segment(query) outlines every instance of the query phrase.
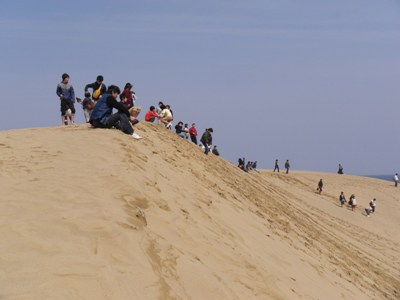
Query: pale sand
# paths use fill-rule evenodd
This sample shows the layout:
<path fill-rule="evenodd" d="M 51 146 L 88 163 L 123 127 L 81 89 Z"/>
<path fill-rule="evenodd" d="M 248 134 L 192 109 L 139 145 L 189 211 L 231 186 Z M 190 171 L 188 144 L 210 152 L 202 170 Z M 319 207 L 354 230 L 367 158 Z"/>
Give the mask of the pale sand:
<path fill-rule="evenodd" d="M 396 189 L 391 182 L 345 175 L 297 172 L 275 174 L 269 170 L 247 173 L 218 157 L 204 155 L 200 148 L 164 129 L 151 124 L 141 124 L 137 128 L 143 140 L 135 140 L 115 130 L 88 129 L 84 126 L 18 130 L 0 132 L 0 242 L 0 299 L 163 299 L 400 299 L 400 188 Z M 338 199 L 341 190 L 348 196 L 353 193 L 357 194 L 358 208 L 356 212 L 340 207 Z M 361 213 L 373 197 L 377 198 L 377 212 L 368 219 Z M 316 194 L 317 181 L 324 178 L 325 188 L 322 195 Z"/>

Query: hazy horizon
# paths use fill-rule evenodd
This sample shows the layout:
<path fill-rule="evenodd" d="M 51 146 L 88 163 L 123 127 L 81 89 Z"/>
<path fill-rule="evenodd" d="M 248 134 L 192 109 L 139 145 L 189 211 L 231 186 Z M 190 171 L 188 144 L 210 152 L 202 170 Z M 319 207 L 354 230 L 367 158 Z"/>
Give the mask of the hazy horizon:
<path fill-rule="evenodd" d="M 400 94 L 398 79 L 400 75 L 400 3 L 396 1 L 336 1 L 332 2 L 308 1 L 253 1 L 249 3 L 238 1 L 207 1 L 200 2 L 150 0 L 145 2 L 122 0 L 112 1 L 83 1 L 55 2 L 48 0 L 39 2 L 6 0 L 2 2 L 0 36 L 3 42 L 0 64 L 0 84 L 3 91 L 0 130 L 37 127 L 60 126 L 59 100 L 54 92 L 63 72 L 69 73 L 77 96 L 82 98 L 84 86 L 102 73 L 105 84 L 116 84 L 121 87 L 130 81 L 138 97 L 137 104 L 142 107 L 141 119 L 149 106 L 161 100 L 171 105 L 174 112 L 175 120 L 198 124 L 199 135 L 208 127 L 214 127 L 213 139 L 223 157 L 235 164 L 240 156 L 258 162 L 261 169 L 273 169 L 275 159 L 279 159 L 282 169 L 285 160 L 289 159 L 294 170 L 336 172 L 339 162 L 343 165 L 345 174 L 392 174 L 400 171 L 399 162 L 394 153 L 400 147 L 400 143 L 396 136 Z M 82 123 L 84 119 L 80 106 L 76 104 L 77 122 Z"/>

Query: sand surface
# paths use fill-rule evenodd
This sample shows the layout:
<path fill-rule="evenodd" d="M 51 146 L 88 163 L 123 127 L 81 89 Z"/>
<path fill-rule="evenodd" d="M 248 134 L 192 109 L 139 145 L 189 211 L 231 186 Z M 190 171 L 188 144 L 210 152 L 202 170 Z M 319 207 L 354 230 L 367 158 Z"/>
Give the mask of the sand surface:
<path fill-rule="evenodd" d="M 294 171 L 289 174 L 274 173 L 270 170 L 246 173 L 218 156 L 204 155 L 199 147 L 156 125 L 139 123 L 137 131 L 144 139 L 136 141 L 116 130 L 89 129 L 84 126 L 0 131 L 0 299 L 94 299 L 200 299 L 400 299 L 400 188 L 396 189 L 391 182 L 355 176 Z M 352 192 L 357 196 L 358 207 L 355 212 L 339 205 L 338 196 L 342 190 L 348 198 Z M 377 197 L 377 212 L 368 219 L 362 211 L 373 197 Z M 321 177 L 326 183 L 322 196 L 316 193 L 317 182 Z"/>

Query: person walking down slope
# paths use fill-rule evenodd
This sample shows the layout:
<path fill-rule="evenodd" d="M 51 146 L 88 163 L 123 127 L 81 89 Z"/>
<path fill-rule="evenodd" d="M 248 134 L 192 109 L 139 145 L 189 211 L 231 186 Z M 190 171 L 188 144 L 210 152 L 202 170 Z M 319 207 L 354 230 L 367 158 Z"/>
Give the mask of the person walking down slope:
<path fill-rule="evenodd" d="M 286 174 L 290 173 L 289 172 L 290 166 L 289 160 L 286 160 L 285 165 L 286 170 Z"/>
<path fill-rule="evenodd" d="M 275 166 L 273 171 L 274 173 L 277 169 L 278 174 L 279 172 L 279 164 L 278 159 L 276 159 L 275 164 Z"/>
<path fill-rule="evenodd" d="M 205 149 L 205 153 L 207 156 L 209 152 L 212 144 L 212 137 L 213 129 L 211 128 L 207 128 L 209 129 L 206 129 L 201 138 L 201 143 L 204 145 Z"/>
<path fill-rule="evenodd" d="M 376 206 L 376 198 L 373 198 L 375 199 L 371 200 L 369 204 L 371 208 L 373 213 L 375 212 Z"/>
<path fill-rule="evenodd" d="M 339 195 L 339 199 L 341 206 L 342 208 L 343 206 L 346 202 L 346 198 L 345 197 L 344 192 L 341 192 L 340 197 Z"/>
<path fill-rule="evenodd" d="M 66 73 L 65 72 L 63 75 L 62 73 L 62 82 L 57 85 L 56 93 L 60 100 L 61 120 L 63 125 L 68 125 L 67 115 L 67 111 L 70 110 L 71 114 L 70 118 L 71 120 L 71 124 L 74 124 L 74 119 L 75 109 L 74 105 L 75 99 L 75 94 L 73 86 L 69 83 L 70 76 Z"/>
<path fill-rule="evenodd" d="M 319 180 L 317 190 L 319 194 L 321 194 L 323 189 L 323 181 L 321 178 L 320 181 Z"/>
<path fill-rule="evenodd" d="M 393 180 L 395 183 L 395 187 L 399 186 L 398 185 L 399 178 L 398 177 L 398 173 L 396 173 L 393 178 Z"/>

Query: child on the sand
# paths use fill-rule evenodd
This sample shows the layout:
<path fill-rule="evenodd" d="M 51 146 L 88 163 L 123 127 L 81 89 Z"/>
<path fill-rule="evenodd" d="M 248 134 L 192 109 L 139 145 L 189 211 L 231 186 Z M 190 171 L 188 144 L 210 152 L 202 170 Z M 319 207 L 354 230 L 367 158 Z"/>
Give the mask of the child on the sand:
<path fill-rule="evenodd" d="M 339 199 L 341 206 L 342 208 L 343 206 L 346 202 L 345 196 L 343 192 L 342 191 L 339 197 Z"/>

